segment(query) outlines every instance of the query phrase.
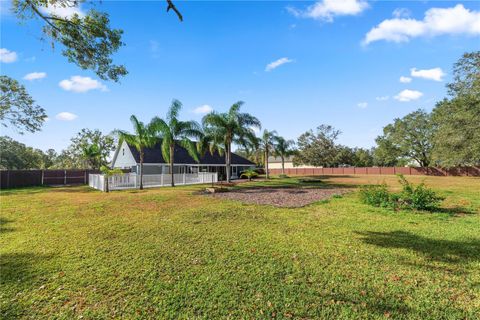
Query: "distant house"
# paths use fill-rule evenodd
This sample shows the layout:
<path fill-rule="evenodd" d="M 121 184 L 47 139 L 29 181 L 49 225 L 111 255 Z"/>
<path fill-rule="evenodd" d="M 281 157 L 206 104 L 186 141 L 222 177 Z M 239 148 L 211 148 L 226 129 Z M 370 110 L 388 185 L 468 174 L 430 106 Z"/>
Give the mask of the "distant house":
<path fill-rule="evenodd" d="M 225 155 L 220 155 L 217 151 L 212 154 L 208 151 L 200 158 L 198 163 L 188 154 L 187 150 L 180 146 L 176 145 L 175 148 L 174 173 L 187 173 L 210 172 L 217 172 L 220 180 L 226 176 Z M 136 148 L 129 145 L 124 141 L 115 152 L 112 162 L 112 168 L 131 169 L 132 172 L 139 173 L 140 169 L 140 155 Z M 163 158 L 161 148 L 161 144 L 157 143 L 154 147 L 144 149 L 144 174 L 170 174 L 170 166 Z M 247 169 L 255 167 L 254 163 L 236 154 L 232 153 L 231 168 L 231 178 L 238 178 L 241 172 Z"/>
<path fill-rule="evenodd" d="M 304 165 L 294 166 L 293 161 L 293 157 L 295 156 L 289 156 L 284 158 L 284 168 L 286 169 L 299 168 L 317 168 L 314 166 L 308 165 Z M 282 169 L 281 157 L 277 157 L 271 156 L 268 158 L 269 164 L 269 169 Z"/>

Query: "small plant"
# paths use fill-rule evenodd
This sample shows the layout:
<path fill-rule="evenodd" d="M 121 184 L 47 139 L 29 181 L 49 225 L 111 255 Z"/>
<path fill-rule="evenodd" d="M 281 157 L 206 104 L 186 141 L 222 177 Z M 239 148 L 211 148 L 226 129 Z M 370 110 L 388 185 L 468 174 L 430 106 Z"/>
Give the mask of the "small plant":
<path fill-rule="evenodd" d="M 383 184 L 362 186 L 360 190 L 360 198 L 363 203 L 379 207 L 392 207 L 391 196 L 387 188 L 386 183 L 381 183 Z"/>
<path fill-rule="evenodd" d="M 283 178 L 281 179 L 285 178 L 289 178 L 289 176 L 285 174 L 281 174 L 280 173 L 279 178 Z"/>
<path fill-rule="evenodd" d="M 248 169 L 244 171 L 243 171 L 240 176 L 242 178 L 246 178 L 250 181 L 254 178 L 258 176 L 258 173 L 253 169 Z"/>
<path fill-rule="evenodd" d="M 105 178 L 105 192 L 109 193 L 109 177 L 119 174 L 123 174 L 123 171 L 120 169 L 116 168 L 112 169 L 107 166 L 101 166 L 100 171 L 104 174 Z"/>
<path fill-rule="evenodd" d="M 436 208 L 441 202 L 444 198 L 439 196 L 431 189 L 425 186 L 424 182 L 416 186 L 412 184 L 402 175 L 398 175 L 399 177 L 399 181 L 402 185 L 402 192 L 398 195 L 399 197 L 400 206 L 412 209 L 423 210 L 431 210 Z"/>
<path fill-rule="evenodd" d="M 432 210 L 439 206 L 443 198 L 439 196 L 431 189 L 427 188 L 423 182 L 418 185 L 414 185 L 405 179 L 404 175 L 399 175 L 399 181 L 402 186 L 402 191 L 399 193 L 390 193 L 385 183 L 377 185 L 363 186 L 360 190 L 360 198 L 363 203 L 379 207 L 389 207 L 395 209 L 431 210 Z"/>

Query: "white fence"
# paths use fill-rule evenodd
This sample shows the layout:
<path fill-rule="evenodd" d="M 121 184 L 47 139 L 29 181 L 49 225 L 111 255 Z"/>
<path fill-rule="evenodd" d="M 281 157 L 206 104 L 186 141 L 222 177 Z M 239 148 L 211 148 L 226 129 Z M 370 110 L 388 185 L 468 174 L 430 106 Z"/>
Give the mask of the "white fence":
<path fill-rule="evenodd" d="M 109 190 L 135 189 L 140 187 L 140 176 L 135 173 L 126 173 L 108 177 L 108 182 Z M 174 174 L 174 181 L 175 185 L 203 184 L 206 183 L 216 183 L 218 180 L 218 174 L 209 172 L 199 172 L 201 173 L 187 174 L 186 173 L 180 174 Z M 143 177 L 143 185 L 145 188 L 150 187 L 154 187 L 171 186 L 171 174 L 145 174 Z M 105 176 L 101 174 L 89 174 L 89 186 L 102 191 L 106 191 Z"/>

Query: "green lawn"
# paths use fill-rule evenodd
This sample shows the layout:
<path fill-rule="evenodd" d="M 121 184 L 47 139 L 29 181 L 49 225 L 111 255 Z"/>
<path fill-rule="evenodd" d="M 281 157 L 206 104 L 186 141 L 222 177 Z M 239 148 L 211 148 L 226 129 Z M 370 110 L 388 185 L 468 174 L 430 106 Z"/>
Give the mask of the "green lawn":
<path fill-rule="evenodd" d="M 33 188 L 2 192 L 0 223 L 0 319 L 24 318 L 91 319 L 118 318 L 223 318 L 384 319 L 480 319 L 480 178 L 429 177 L 425 182 L 447 197 L 440 212 L 394 212 L 361 204 L 358 199 L 357 185 L 385 180 L 394 188 L 398 187 L 395 177 L 361 176 L 328 177 L 319 187 L 333 186 L 351 187 L 352 192 L 342 197 L 316 203 L 303 208 L 287 209 L 254 205 L 208 197 L 195 193 L 203 187 L 196 186 L 102 193 L 85 187 L 65 188 Z M 270 182 L 254 182 L 249 185 L 299 185 L 298 179 L 275 179 Z"/>

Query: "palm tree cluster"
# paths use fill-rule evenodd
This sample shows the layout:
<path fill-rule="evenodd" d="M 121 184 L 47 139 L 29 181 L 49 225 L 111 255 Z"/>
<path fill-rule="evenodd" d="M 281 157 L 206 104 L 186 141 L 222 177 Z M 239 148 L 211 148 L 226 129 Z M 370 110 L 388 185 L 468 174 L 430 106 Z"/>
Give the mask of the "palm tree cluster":
<path fill-rule="evenodd" d="M 207 152 L 213 153 L 217 152 L 221 155 L 225 155 L 226 175 L 227 183 L 231 180 L 232 145 L 236 145 L 248 150 L 253 154 L 262 154 L 268 179 L 268 158 L 271 153 L 281 157 L 283 170 L 285 157 L 292 154 L 294 142 L 283 138 L 277 135 L 276 131 L 264 130 L 262 137 L 255 136 L 255 129 L 261 129 L 261 122 L 251 114 L 241 112 L 242 101 L 237 102 L 231 106 L 227 112 L 222 113 L 213 111 L 204 116 L 201 124 L 195 121 L 179 121 L 179 115 L 182 105 L 180 101 L 174 99 L 164 119 L 155 116 L 147 125 L 139 120 L 133 114 L 130 118 L 135 133 L 131 133 L 121 130 L 115 130 L 120 142 L 125 141 L 139 152 L 140 170 L 140 189 L 143 189 L 143 168 L 145 149 L 154 147 L 159 142 L 163 158 L 170 167 L 171 185 L 174 186 L 174 174 L 175 152 L 176 145 L 183 147 L 194 160 L 199 162 L 199 158 Z"/>

